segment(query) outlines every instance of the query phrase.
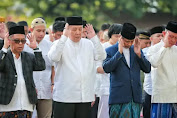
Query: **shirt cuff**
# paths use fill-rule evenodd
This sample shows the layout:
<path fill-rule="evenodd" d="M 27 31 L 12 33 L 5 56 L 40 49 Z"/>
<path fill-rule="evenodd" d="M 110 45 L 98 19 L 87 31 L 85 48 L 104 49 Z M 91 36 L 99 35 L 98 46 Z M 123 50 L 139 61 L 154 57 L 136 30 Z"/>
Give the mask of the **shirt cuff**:
<path fill-rule="evenodd" d="M 69 38 L 64 35 L 63 34 L 59 40 L 63 42 L 67 42 L 65 41 Z"/>
<path fill-rule="evenodd" d="M 2 51 L 6 53 L 7 53 L 7 49 L 6 48 L 2 48 Z"/>
<path fill-rule="evenodd" d="M 100 41 L 98 37 L 97 36 L 96 34 L 95 36 L 90 39 L 94 44 L 100 43 Z"/>

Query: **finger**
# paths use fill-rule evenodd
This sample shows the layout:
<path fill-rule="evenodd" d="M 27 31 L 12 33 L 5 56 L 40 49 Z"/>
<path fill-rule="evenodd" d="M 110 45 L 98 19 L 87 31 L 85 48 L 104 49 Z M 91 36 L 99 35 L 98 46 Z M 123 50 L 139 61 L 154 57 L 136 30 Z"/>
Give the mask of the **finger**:
<path fill-rule="evenodd" d="M 30 36 L 31 38 L 30 34 L 27 34 L 27 37 L 30 41 Z"/>
<path fill-rule="evenodd" d="M 67 22 L 65 25 L 65 29 L 68 29 L 69 28 L 69 24 Z"/>
<path fill-rule="evenodd" d="M 138 44 L 138 42 L 136 38 L 135 40 L 135 44 L 133 44 L 137 46 Z"/>
<path fill-rule="evenodd" d="M 5 35 L 5 37 L 9 37 L 9 33 L 7 32 Z"/>
<path fill-rule="evenodd" d="M 31 41 L 34 41 L 35 37 L 35 35 L 33 34 L 31 34 L 31 38 L 32 36 Z"/>

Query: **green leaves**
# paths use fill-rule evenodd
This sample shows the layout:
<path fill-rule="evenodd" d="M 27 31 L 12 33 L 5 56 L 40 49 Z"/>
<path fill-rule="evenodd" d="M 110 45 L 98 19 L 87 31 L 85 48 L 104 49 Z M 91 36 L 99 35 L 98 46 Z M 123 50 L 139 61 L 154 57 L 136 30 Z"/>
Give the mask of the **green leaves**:
<path fill-rule="evenodd" d="M 129 17 L 132 17 L 136 19 L 142 18 L 145 13 L 170 13 L 177 16 L 177 4 L 176 0 L 1 0 L 0 5 L 0 13 L 3 14 L 9 14 L 9 12 L 11 12 L 21 14 L 25 16 L 25 15 L 29 17 L 31 16 L 35 16 L 39 15 L 45 17 L 51 21 L 58 16 L 66 16 L 64 17 L 75 15 L 83 16 L 83 18 L 89 22 L 98 26 L 104 22 L 112 22 L 112 20 L 116 21 L 121 16 L 125 14 Z M 22 7 L 20 13 L 18 8 L 14 9 L 8 9 L 13 7 L 15 6 L 17 2 L 21 3 L 26 5 L 23 9 Z"/>

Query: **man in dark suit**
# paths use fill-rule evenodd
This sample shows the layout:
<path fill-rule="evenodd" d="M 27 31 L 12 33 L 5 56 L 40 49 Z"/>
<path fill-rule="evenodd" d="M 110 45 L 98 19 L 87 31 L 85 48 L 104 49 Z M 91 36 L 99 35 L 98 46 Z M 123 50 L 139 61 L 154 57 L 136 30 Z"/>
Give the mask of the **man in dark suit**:
<path fill-rule="evenodd" d="M 136 27 L 133 25 L 129 23 L 124 23 L 123 26 L 121 33 L 121 37 L 118 43 L 106 49 L 107 54 L 107 58 L 104 60 L 103 64 L 103 68 L 106 73 L 110 73 L 110 94 L 109 99 L 110 111 L 110 118 L 138 118 L 140 117 L 140 113 L 142 100 L 142 93 L 140 77 L 140 70 L 145 71 L 143 72 L 149 73 L 151 68 L 151 66 L 144 56 L 142 51 L 141 50 L 139 41 L 135 37 L 136 31 Z M 132 45 L 135 39 L 135 43 L 133 47 Z"/>
<path fill-rule="evenodd" d="M 40 71 L 45 69 L 45 62 L 42 56 L 41 52 L 38 47 L 37 49 L 36 41 L 31 37 L 29 38 L 30 42 L 29 47 L 33 49 L 34 51 L 34 55 L 30 53 L 24 52 L 23 51 L 24 45 L 26 42 L 24 28 L 23 26 L 16 26 L 9 29 L 9 40 L 5 39 L 3 48 L 0 51 L 0 70 L 1 74 L 0 83 L 0 117 L 7 118 L 13 118 L 16 116 L 19 118 L 23 117 L 24 118 L 31 118 L 31 113 L 33 110 L 33 105 L 37 103 L 37 94 L 35 89 L 35 85 L 33 79 L 33 71 Z M 9 44 L 10 46 L 10 50 L 8 50 Z"/>

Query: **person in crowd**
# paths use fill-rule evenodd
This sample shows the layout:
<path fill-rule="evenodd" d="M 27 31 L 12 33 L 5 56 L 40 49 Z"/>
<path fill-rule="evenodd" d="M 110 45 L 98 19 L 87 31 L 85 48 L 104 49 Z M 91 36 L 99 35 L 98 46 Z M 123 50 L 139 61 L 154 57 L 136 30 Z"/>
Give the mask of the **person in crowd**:
<path fill-rule="evenodd" d="M 104 60 L 106 57 L 105 51 L 101 45 L 99 40 L 96 35 L 92 25 L 88 24 L 86 27 L 87 33 L 87 38 L 91 40 L 87 40 L 82 38 L 83 22 L 82 17 L 78 16 L 74 16 L 68 17 L 66 19 L 67 24 L 65 26 L 64 32 L 60 40 L 57 40 L 51 48 L 48 54 L 49 58 L 56 63 L 62 66 L 57 66 L 56 71 L 53 94 L 54 106 L 54 118 L 91 118 L 91 102 L 95 100 L 94 91 L 94 81 L 96 73 L 95 68 L 95 61 Z"/>
<path fill-rule="evenodd" d="M 60 39 L 63 34 L 63 32 L 66 22 L 64 21 L 57 21 L 53 24 L 52 31 L 49 29 L 48 28 L 49 32 L 50 41 L 53 42 L 59 39 Z"/>
<path fill-rule="evenodd" d="M 1 50 L 4 44 L 4 40 L 6 33 L 5 19 L 4 17 L 0 17 L 0 48 Z"/>
<path fill-rule="evenodd" d="M 26 35 L 27 35 L 29 31 L 28 27 L 28 23 L 25 21 L 19 21 L 17 24 L 17 25 L 22 26 L 24 26 L 25 34 Z"/>
<path fill-rule="evenodd" d="M 98 34 L 99 36 L 100 42 L 103 43 L 104 43 L 103 35 L 106 30 L 107 32 L 110 26 L 110 24 L 108 23 L 104 23 L 103 25 L 102 23 L 101 29 Z"/>
<path fill-rule="evenodd" d="M 147 47 L 151 46 L 150 33 L 146 31 L 143 31 L 139 33 L 138 38 L 140 42 L 141 48 L 142 49 L 146 48 Z"/>
<path fill-rule="evenodd" d="M 108 102 L 109 98 L 110 78 L 110 74 L 105 73 L 102 66 L 103 61 L 100 61 L 97 65 L 97 73 L 101 74 L 100 85 L 100 98 L 98 112 L 98 117 L 96 118 L 109 118 L 109 104 Z M 120 34 L 120 33 L 122 29 L 122 25 L 121 24 L 113 23 L 115 24 L 111 25 L 108 31 L 108 34 L 109 40 L 103 44 L 102 44 L 105 49 L 117 43 L 121 35 Z"/>
<path fill-rule="evenodd" d="M 86 35 L 87 34 L 85 26 L 86 26 L 87 22 L 86 20 L 83 20 L 83 29 L 82 38 L 87 38 Z"/>
<path fill-rule="evenodd" d="M 150 118 L 151 108 L 151 103 L 152 87 L 152 80 L 154 76 L 155 70 L 156 69 L 151 66 L 151 72 L 149 73 L 144 73 L 144 77 L 143 90 L 144 90 L 143 95 L 143 117 L 146 118 Z M 161 26 L 157 26 L 155 27 L 154 27 L 149 30 L 150 34 L 151 46 L 152 46 L 160 42 L 163 37 L 162 32 L 165 29 Z M 143 50 L 142 50 L 146 58 L 147 58 L 147 53 L 150 47 L 146 47 L 148 48 L 143 48 Z"/>
<path fill-rule="evenodd" d="M 136 28 L 133 24 L 129 23 L 124 23 L 122 28 L 121 35 L 119 42 L 112 46 L 106 49 L 107 54 L 107 58 L 104 60 L 103 64 L 103 68 L 106 73 L 110 73 L 110 88 L 109 103 L 110 107 L 109 112 L 110 118 L 122 117 L 131 118 L 138 118 L 140 117 L 140 113 L 142 100 L 142 91 L 140 77 L 140 69 L 144 72 L 149 73 L 151 69 L 151 66 L 149 62 L 144 56 L 143 52 L 141 50 L 140 43 L 138 39 L 135 39 L 136 29 Z M 134 45 L 132 45 L 134 41 L 135 41 Z"/>
<path fill-rule="evenodd" d="M 5 118 L 12 118 L 16 117 L 21 118 L 21 117 L 26 118 L 31 118 L 31 113 L 33 112 L 33 108 L 34 106 L 37 102 L 37 94 L 35 89 L 35 85 L 33 79 L 33 71 L 41 71 L 45 69 L 45 62 L 42 56 L 42 55 L 41 51 L 37 48 L 36 42 L 33 37 L 28 40 L 30 40 L 29 47 L 33 49 L 34 51 L 34 55 L 23 51 L 24 45 L 26 42 L 25 34 L 23 26 L 14 26 L 9 29 L 9 35 L 8 39 L 4 40 L 4 45 L 3 47 L 0 51 L 0 70 L 1 74 L 0 83 L 0 117 Z M 8 50 L 9 45 L 10 45 L 10 49 Z"/>
<path fill-rule="evenodd" d="M 49 59 L 47 55 L 50 48 L 52 44 L 53 43 L 46 39 L 44 39 L 44 38 L 46 34 L 46 24 L 44 20 L 40 18 L 36 18 L 32 21 L 31 26 L 31 34 L 26 37 L 34 37 L 34 39 L 35 39 L 39 49 L 42 51 L 42 55 L 45 61 L 46 67 L 46 69 L 42 71 L 34 71 L 33 74 L 34 82 L 36 86 L 38 101 L 37 105 L 36 106 L 37 114 L 38 118 L 51 118 L 52 110 L 52 94 L 54 82 L 54 69 L 53 64 Z M 27 49 L 28 48 L 24 48 L 24 51 L 29 51 L 27 52 L 33 53 L 32 51 Z"/>
<path fill-rule="evenodd" d="M 177 95 L 176 97 L 177 90 L 177 86 L 176 82 L 177 72 L 176 74 L 177 69 L 175 66 L 177 63 L 176 59 L 177 57 L 177 53 L 176 55 L 177 49 L 176 45 L 177 39 L 177 22 L 175 21 L 169 21 L 167 25 L 165 31 L 163 31 L 163 36 L 165 37 L 161 41 L 150 48 L 147 54 L 148 59 L 153 67 L 156 69 L 154 74 L 152 78 L 152 95 L 151 100 L 152 98 L 151 118 L 176 118 L 177 116 Z"/>

